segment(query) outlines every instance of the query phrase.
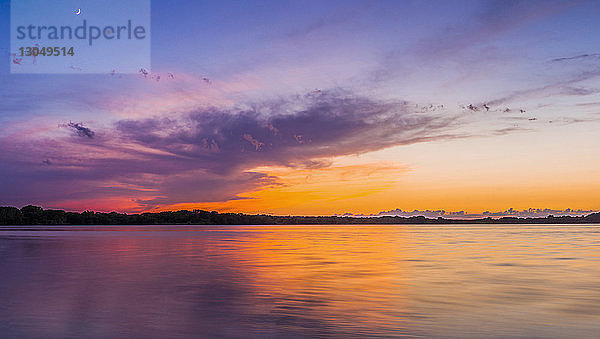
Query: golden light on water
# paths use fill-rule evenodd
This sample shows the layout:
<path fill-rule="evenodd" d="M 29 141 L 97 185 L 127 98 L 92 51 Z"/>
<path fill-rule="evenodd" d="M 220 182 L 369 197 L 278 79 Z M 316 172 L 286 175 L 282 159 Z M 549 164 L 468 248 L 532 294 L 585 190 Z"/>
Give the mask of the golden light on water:
<path fill-rule="evenodd" d="M 0 269 L 5 272 L 0 324 L 9 323 L 19 332 L 54 337 L 95 333 L 102 336 L 143 334 L 154 336 L 184 335 L 191 332 L 212 336 L 377 336 L 473 337 L 500 336 L 537 337 L 592 337 L 597 333 L 600 316 L 597 307 L 600 297 L 597 281 L 600 271 L 598 252 L 599 226 L 493 225 L 411 226 L 299 225 L 295 226 L 112 226 L 64 227 L 30 236 L 30 231 L 5 231 L 0 238 Z M 35 333 L 28 330 L 32 321 L 37 324 Z M 23 273 L 37 278 L 22 281 Z"/>
<path fill-rule="evenodd" d="M 365 228 L 348 226 L 326 228 L 305 226 L 282 226 L 275 229 L 266 227 L 250 233 L 235 251 L 235 258 L 248 270 L 246 274 L 251 278 L 256 294 L 269 295 L 275 300 L 270 312 L 319 319 L 329 327 L 355 334 L 400 333 L 405 328 L 408 303 L 406 291 L 411 274 L 408 265 L 402 260 L 406 244 L 405 233 L 402 228 L 376 227 Z"/>

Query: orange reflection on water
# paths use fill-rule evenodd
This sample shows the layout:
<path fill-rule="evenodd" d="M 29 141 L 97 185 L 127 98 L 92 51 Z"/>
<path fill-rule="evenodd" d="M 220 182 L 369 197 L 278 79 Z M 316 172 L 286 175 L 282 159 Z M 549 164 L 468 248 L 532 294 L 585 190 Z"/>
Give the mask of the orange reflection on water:
<path fill-rule="evenodd" d="M 0 231 L 0 267 L 2 286 L 0 293 L 0 333 L 8 337 L 74 337 L 86 336 L 111 337 L 134 336 L 164 337 L 201 335 L 209 337 L 346 337 L 356 336 L 491 337 L 596 337 L 600 330 L 600 284 L 600 225 L 579 226 L 575 225 L 315 225 L 299 226 L 39 226 L 37 231 Z"/>
<path fill-rule="evenodd" d="M 318 319 L 338 332 L 358 334 L 401 334 L 406 322 L 407 305 L 406 292 L 409 274 L 406 263 L 402 260 L 405 243 L 403 227 L 393 226 L 293 226 L 259 227 L 245 235 L 243 242 L 238 242 L 231 255 L 240 266 L 244 267 L 255 292 L 271 299 L 271 314 Z"/>

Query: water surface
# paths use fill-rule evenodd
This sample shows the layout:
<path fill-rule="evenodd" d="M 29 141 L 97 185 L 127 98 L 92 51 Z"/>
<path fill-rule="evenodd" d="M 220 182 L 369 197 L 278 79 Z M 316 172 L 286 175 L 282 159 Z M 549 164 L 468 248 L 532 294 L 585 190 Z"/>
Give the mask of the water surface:
<path fill-rule="evenodd" d="M 127 337 L 201 337 L 352 337 L 356 336 L 395 337 L 596 337 L 600 329 L 600 225 L 460 225 L 438 226 L 372 225 L 315 225 L 311 226 L 70 226 L 0 227 L 0 334 L 11 337 Z"/>

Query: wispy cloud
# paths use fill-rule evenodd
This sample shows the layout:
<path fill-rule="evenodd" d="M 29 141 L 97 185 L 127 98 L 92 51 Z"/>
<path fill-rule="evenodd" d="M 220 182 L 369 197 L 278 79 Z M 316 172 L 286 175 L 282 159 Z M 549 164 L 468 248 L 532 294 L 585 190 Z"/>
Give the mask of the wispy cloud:
<path fill-rule="evenodd" d="M 486 69 L 497 59 L 497 54 L 503 53 L 493 46 L 503 35 L 535 21 L 550 17 L 578 4 L 576 1 L 569 2 L 554 0 L 546 1 L 499 0 L 479 3 L 478 9 L 474 11 L 465 11 L 457 20 L 440 28 L 437 32 L 421 38 L 413 45 L 388 52 L 381 65 L 374 73 L 373 78 L 380 80 L 386 80 L 399 74 L 405 76 L 413 71 L 415 64 L 438 70 L 440 64 L 449 64 L 467 73 L 479 69 L 478 64 L 483 64 Z M 407 63 L 414 67 L 405 67 Z"/>
<path fill-rule="evenodd" d="M 593 53 L 591 54 L 583 54 L 575 56 L 569 57 L 565 57 L 557 58 L 550 60 L 553 62 L 578 61 L 577 60 L 597 59 L 596 60 L 600 58 L 600 54 L 598 53 Z"/>
<path fill-rule="evenodd" d="M 558 94 L 580 96 L 599 93 L 597 89 L 581 87 L 576 85 L 588 80 L 600 77 L 600 68 L 596 66 L 595 68 L 573 73 L 567 76 L 566 79 L 562 79 L 546 85 L 539 87 L 515 91 L 505 96 L 488 101 L 488 105 L 500 105 L 509 103 L 513 103 L 516 101 L 523 101 L 537 97 L 545 97 Z"/>
<path fill-rule="evenodd" d="M 373 4 L 366 3 L 354 6 L 348 6 L 335 12 L 335 13 L 319 18 L 294 29 L 288 31 L 283 34 L 283 37 L 288 38 L 305 38 L 312 34 L 323 31 L 329 28 L 343 25 L 348 23 L 355 22 L 357 18 L 369 11 Z"/>

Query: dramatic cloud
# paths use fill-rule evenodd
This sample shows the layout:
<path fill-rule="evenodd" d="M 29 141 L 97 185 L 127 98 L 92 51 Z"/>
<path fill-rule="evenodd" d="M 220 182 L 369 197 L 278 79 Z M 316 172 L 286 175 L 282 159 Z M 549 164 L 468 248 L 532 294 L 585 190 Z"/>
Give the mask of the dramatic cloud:
<path fill-rule="evenodd" d="M 153 118 L 117 121 L 109 128 L 101 129 L 102 138 L 94 138 L 94 131 L 78 123 L 66 124 L 80 136 L 91 140 L 85 144 L 66 137 L 28 136 L 30 141 L 27 145 L 18 140 L 5 138 L 2 143 L 1 183 L 5 188 L 0 196 L 0 203 L 56 203 L 86 199 L 101 199 L 125 198 L 140 209 L 178 203 L 222 201 L 238 198 L 237 194 L 280 183 L 265 173 L 252 172 L 253 168 L 272 165 L 306 168 L 328 166 L 324 158 L 367 152 L 393 146 L 454 137 L 449 131 L 453 118 L 411 111 L 407 103 L 368 99 L 340 91 L 324 92 L 318 95 L 301 96 L 262 103 L 239 109 L 224 109 L 214 108 L 197 110 L 171 118 Z"/>
<path fill-rule="evenodd" d="M 452 119 L 431 115 L 412 113 L 404 103 L 376 101 L 358 97 L 335 94 L 324 94 L 318 97 L 308 96 L 286 101 L 271 102 L 259 105 L 251 109 L 234 111 L 228 110 L 210 109 L 193 112 L 181 119 L 152 119 L 119 121 L 116 125 L 119 135 L 126 140 L 179 157 L 203 161 L 203 168 L 215 172 L 220 172 L 263 165 L 299 166 L 314 158 L 330 157 L 371 151 L 394 145 L 407 144 L 450 136 L 443 132 Z"/>

